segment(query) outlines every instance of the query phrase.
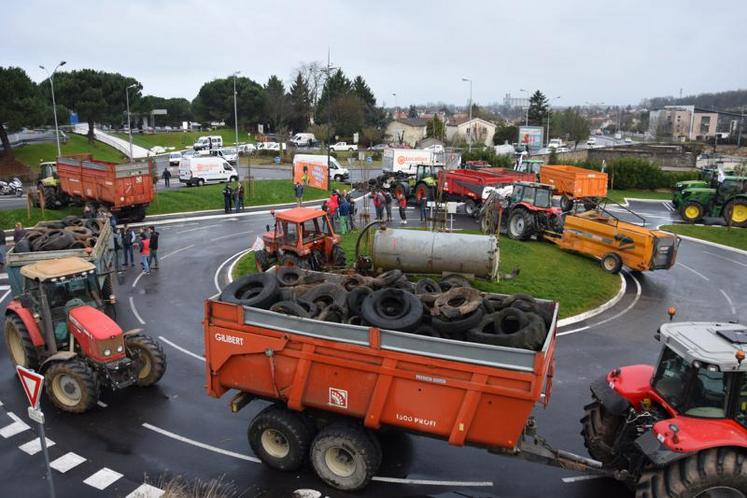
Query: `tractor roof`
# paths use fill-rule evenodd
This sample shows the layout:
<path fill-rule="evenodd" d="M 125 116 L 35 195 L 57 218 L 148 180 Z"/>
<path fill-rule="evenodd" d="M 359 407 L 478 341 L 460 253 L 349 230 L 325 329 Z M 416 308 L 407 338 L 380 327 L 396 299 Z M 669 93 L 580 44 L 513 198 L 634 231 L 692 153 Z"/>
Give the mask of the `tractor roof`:
<path fill-rule="evenodd" d="M 710 365 L 718 365 L 722 372 L 731 371 L 747 371 L 747 362 L 737 362 L 737 352 L 747 350 L 747 326 L 742 324 L 711 322 L 675 322 L 663 324 L 659 330 L 662 343 L 676 352 L 689 362 L 697 361 Z"/>
<path fill-rule="evenodd" d="M 275 215 L 278 220 L 286 221 L 294 223 L 301 223 L 326 215 L 325 211 L 315 208 L 298 207 L 282 211 L 276 212 Z"/>
<path fill-rule="evenodd" d="M 548 189 L 553 190 L 554 186 L 549 184 L 545 184 L 537 182 L 521 181 L 517 182 L 514 182 L 514 186 L 518 185 L 531 187 L 543 189 Z"/>
<path fill-rule="evenodd" d="M 21 267 L 21 273 L 24 277 L 35 280 L 44 281 L 56 278 L 65 277 L 97 269 L 93 264 L 81 258 L 75 257 L 68 257 L 41 261 Z"/>

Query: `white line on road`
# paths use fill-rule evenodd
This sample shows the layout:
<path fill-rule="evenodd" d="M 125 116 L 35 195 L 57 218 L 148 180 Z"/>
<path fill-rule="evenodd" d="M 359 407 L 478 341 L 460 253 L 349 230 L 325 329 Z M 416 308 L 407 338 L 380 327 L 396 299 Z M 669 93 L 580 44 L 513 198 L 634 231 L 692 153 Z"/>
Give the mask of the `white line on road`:
<path fill-rule="evenodd" d="M 99 400 L 98 402 L 97 400 L 97 405 L 102 408 L 107 408 L 108 406 L 109 405 L 104 402 Z"/>
<path fill-rule="evenodd" d="M 187 230 L 183 230 L 179 231 L 179 234 L 183 234 L 195 231 L 212 228 L 213 227 L 219 226 L 219 224 L 212 224 L 208 225 L 202 226 L 196 228 L 192 228 Z"/>
<path fill-rule="evenodd" d="M 38 437 L 30 441 L 19 446 L 19 449 L 30 455 L 34 455 L 41 451 L 41 442 L 39 437 Z M 46 444 L 48 448 L 57 444 L 49 438 L 45 438 Z"/>
<path fill-rule="evenodd" d="M 13 413 L 8 411 L 7 414 L 14 422 L 0 429 L 0 436 L 6 439 L 25 431 L 30 429 L 30 426 Z"/>
<path fill-rule="evenodd" d="M 607 476 L 597 475 L 583 475 L 581 476 L 567 477 L 560 479 L 565 483 L 570 483 L 589 480 L 598 479 L 606 477 Z"/>
<path fill-rule="evenodd" d="M 422 485 L 439 486 L 453 486 L 476 487 L 491 487 L 495 484 L 491 481 L 459 481 L 437 480 L 415 479 L 398 478 L 374 476 L 371 480 L 376 481 L 389 483 Z"/>
<path fill-rule="evenodd" d="M 238 252 L 231 256 L 221 263 L 221 264 L 216 271 L 214 275 L 214 284 L 219 294 L 222 290 L 218 281 L 218 277 L 221 271 L 226 264 L 234 258 L 240 257 L 244 253 L 250 251 L 247 249 Z"/>
<path fill-rule="evenodd" d="M 62 473 L 64 473 L 86 461 L 87 459 L 72 452 L 69 452 L 64 455 L 58 458 L 50 463 L 50 467 Z"/>
<path fill-rule="evenodd" d="M 133 296 L 130 296 L 129 299 L 131 310 L 136 319 L 140 322 L 141 325 L 145 325 L 146 322 L 143 320 L 135 308 Z"/>
<path fill-rule="evenodd" d="M 11 290 L 7 290 L 0 298 L 0 302 L 3 302 L 8 296 L 11 292 Z"/>
<path fill-rule="evenodd" d="M 744 267 L 747 267 L 747 264 L 740 262 L 730 258 L 725 257 L 721 255 L 708 251 L 702 251 L 705 253 L 719 258 Z"/>
<path fill-rule="evenodd" d="M 10 288 L 10 286 L 8 285 L 0 285 L 0 290 L 9 290 Z"/>
<path fill-rule="evenodd" d="M 191 248 L 194 247 L 194 244 L 187 246 L 177 249 L 160 257 L 161 261 L 173 255 L 183 251 Z"/>
<path fill-rule="evenodd" d="M 176 344 L 162 336 L 159 336 L 159 339 L 163 342 L 182 352 L 199 360 L 204 362 L 205 358 L 182 347 Z"/>
<path fill-rule="evenodd" d="M 251 235 L 251 232 L 237 232 L 239 233 L 234 233 L 214 238 L 210 239 L 211 241 L 215 241 L 229 238 L 239 236 L 244 236 Z"/>
<path fill-rule="evenodd" d="M 256 463 L 261 463 L 258 458 L 223 449 L 185 437 L 147 423 L 141 424 L 145 428 L 176 440 L 204 449 L 243 460 L 250 461 Z"/>
<path fill-rule="evenodd" d="M 233 272 L 236 265 L 243 255 L 249 252 L 252 252 L 252 249 L 248 249 L 240 256 L 235 258 L 231 264 L 228 269 L 228 282 L 229 284 L 233 282 Z"/>
<path fill-rule="evenodd" d="M 103 490 L 121 478 L 123 475 L 111 469 L 104 467 L 84 480 L 83 482 L 88 485 L 100 490 Z"/>
<path fill-rule="evenodd" d="M 678 262 L 677 265 L 681 266 L 695 274 L 701 278 L 709 282 L 709 278 L 704 275 L 696 270 L 687 265 L 683 263 Z"/>
<path fill-rule="evenodd" d="M 144 272 L 140 272 L 133 282 L 131 286 L 133 288 L 135 288 L 141 277 L 145 274 Z"/>
<path fill-rule="evenodd" d="M 719 289 L 720 292 L 724 297 L 727 301 L 730 307 L 731 313 L 736 316 L 736 309 L 734 304 L 731 298 L 730 297 L 723 289 Z"/>

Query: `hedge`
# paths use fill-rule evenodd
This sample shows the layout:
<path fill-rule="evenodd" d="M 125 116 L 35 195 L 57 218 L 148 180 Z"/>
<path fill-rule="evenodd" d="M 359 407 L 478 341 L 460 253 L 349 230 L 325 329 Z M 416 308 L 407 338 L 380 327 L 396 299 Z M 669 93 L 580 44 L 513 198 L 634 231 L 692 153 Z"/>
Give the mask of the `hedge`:
<path fill-rule="evenodd" d="M 462 152 L 462 162 L 465 163 L 468 161 L 485 161 L 489 163 L 494 167 L 499 167 L 510 168 L 513 166 L 514 160 L 511 155 L 496 155 L 493 148 L 482 148 Z"/>
<path fill-rule="evenodd" d="M 664 171 L 656 164 L 648 160 L 636 158 L 620 158 L 608 162 L 605 170 L 609 176 L 610 187 L 620 190 L 637 189 L 644 189 L 649 190 L 667 188 L 673 188 L 676 183 L 682 181 L 700 179 L 699 172 L 676 172 Z M 601 164 L 584 161 L 574 163 L 578 166 L 599 171 L 601 170 Z"/>

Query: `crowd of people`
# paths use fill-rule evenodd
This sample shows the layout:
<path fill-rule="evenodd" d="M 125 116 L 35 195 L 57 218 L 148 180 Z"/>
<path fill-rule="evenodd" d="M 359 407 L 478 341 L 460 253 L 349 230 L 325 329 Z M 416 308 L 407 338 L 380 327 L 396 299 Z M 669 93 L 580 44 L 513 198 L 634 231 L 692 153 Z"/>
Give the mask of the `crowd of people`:
<path fill-rule="evenodd" d="M 121 272 L 130 267 L 135 268 L 136 266 L 134 254 L 137 249 L 139 256 L 139 264 L 144 274 L 149 275 L 152 270 L 159 270 L 159 262 L 158 255 L 160 234 L 153 225 L 140 228 L 138 232 L 127 224 L 117 230 L 116 225 L 116 221 L 113 221 L 114 245 L 114 255 L 116 271 Z"/>
<path fill-rule="evenodd" d="M 355 203 L 350 192 L 343 190 L 342 193 L 338 190 L 334 190 L 331 194 L 329 198 L 325 200 L 321 206 L 322 210 L 326 211 L 332 225 L 332 229 L 343 234 L 355 229 L 354 219 L 357 209 Z"/>
<path fill-rule="evenodd" d="M 238 183 L 233 187 L 227 182 L 222 192 L 224 199 L 224 213 L 230 213 L 233 209 L 237 213 L 244 210 L 245 194 L 244 184 Z"/>

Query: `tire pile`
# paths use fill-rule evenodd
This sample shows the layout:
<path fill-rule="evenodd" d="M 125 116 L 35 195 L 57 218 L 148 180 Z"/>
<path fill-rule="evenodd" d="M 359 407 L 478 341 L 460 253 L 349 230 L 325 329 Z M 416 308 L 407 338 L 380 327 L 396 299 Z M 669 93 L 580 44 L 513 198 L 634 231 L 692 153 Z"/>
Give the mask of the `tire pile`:
<path fill-rule="evenodd" d="M 53 221 L 40 221 L 33 228 L 27 229 L 25 236 L 14 247 L 14 253 L 93 248 L 106 221 L 101 219 L 86 219 L 75 216 L 67 216 L 61 220 Z"/>
<path fill-rule="evenodd" d="M 282 267 L 273 272 L 250 274 L 237 279 L 222 291 L 219 300 L 296 316 L 323 321 L 375 327 L 433 337 L 541 351 L 553 317 L 554 305 L 550 303 L 541 303 L 525 293 L 508 296 L 483 293 L 472 287 L 467 279 L 457 275 L 450 275 L 439 281 L 427 278 L 412 284 L 400 270 L 391 270 L 374 277 L 354 273 L 343 275 L 310 272 L 296 267 Z"/>

